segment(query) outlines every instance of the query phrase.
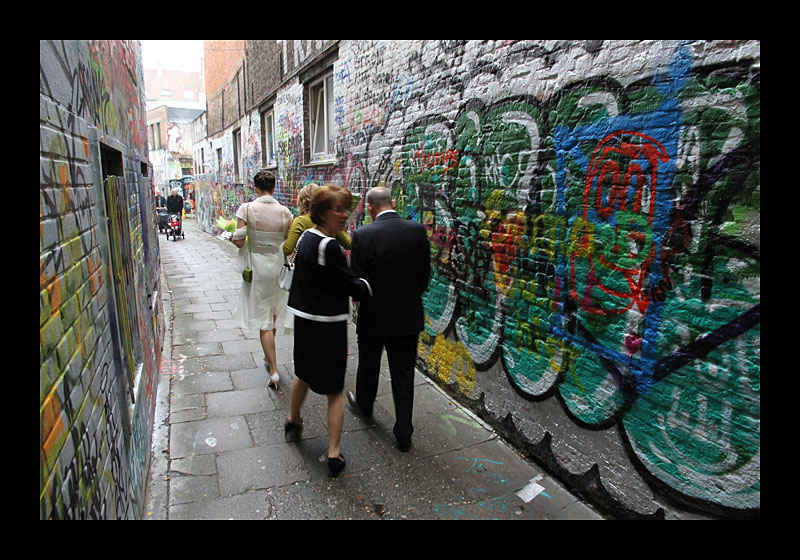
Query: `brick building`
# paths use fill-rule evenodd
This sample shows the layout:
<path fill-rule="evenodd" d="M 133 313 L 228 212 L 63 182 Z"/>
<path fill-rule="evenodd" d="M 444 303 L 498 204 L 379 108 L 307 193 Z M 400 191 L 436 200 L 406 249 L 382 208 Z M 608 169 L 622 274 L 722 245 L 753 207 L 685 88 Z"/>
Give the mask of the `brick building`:
<path fill-rule="evenodd" d="M 160 286 L 160 263 L 148 152 L 140 45 L 138 41 L 41 41 L 40 46 L 40 519 L 136 519 L 141 517 L 149 462 L 157 380 L 165 325 Z"/>
<path fill-rule="evenodd" d="M 146 100 L 146 110 L 150 110 L 163 105 L 167 105 L 180 108 L 205 110 L 205 92 L 203 72 L 194 72 L 157 68 L 147 68 L 143 70 Z"/>
<path fill-rule="evenodd" d="M 216 46 L 218 57 L 206 52 L 208 131 L 200 147 L 211 172 L 197 177 L 199 226 L 211 232 L 217 216 L 229 216 L 253 195 L 251 178 L 262 166 L 277 171 L 276 198 L 292 208 L 304 183 L 334 182 L 360 195 L 377 184 L 392 188 L 400 214 L 427 225 L 435 271 L 425 298 L 427 328 L 420 336 L 418 367 L 479 414 L 520 449 L 607 511 L 625 517 L 679 517 L 684 506 L 722 517 L 760 516 L 760 42 L 747 40 L 693 41 L 248 40 Z M 351 230 L 363 224 L 366 212 L 359 206 L 348 225 Z"/>

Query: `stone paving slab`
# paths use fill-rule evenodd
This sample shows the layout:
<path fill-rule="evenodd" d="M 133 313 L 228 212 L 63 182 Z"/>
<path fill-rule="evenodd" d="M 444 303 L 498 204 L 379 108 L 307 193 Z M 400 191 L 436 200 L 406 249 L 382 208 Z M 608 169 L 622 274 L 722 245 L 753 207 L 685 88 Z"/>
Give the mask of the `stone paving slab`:
<path fill-rule="evenodd" d="M 330 479 L 325 459 L 327 454 L 326 397 L 310 393 L 303 407 L 304 429 L 299 443 L 285 443 L 283 433 L 294 375 L 291 331 L 282 331 L 276 338 L 280 389 L 269 390 L 258 333 L 244 332 L 233 319 L 240 281 L 235 264 L 237 251 L 231 244 L 197 230 L 193 220 L 185 220 L 186 240 L 161 244 L 163 297 L 169 321 L 159 380 L 151 467 L 145 508 L 146 518 L 161 520 L 251 519 L 268 520 L 384 519 L 443 520 L 490 519 L 603 519 L 594 511 L 515 452 L 489 428 L 420 373 L 416 373 L 413 444 L 408 453 L 398 451 L 392 432 L 394 413 L 388 366 L 384 356 L 373 417 L 365 418 L 346 407 L 341 447 L 348 465 L 338 478 Z M 357 364 L 357 339 L 351 326 L 345 387 L 354 390 Z"/>

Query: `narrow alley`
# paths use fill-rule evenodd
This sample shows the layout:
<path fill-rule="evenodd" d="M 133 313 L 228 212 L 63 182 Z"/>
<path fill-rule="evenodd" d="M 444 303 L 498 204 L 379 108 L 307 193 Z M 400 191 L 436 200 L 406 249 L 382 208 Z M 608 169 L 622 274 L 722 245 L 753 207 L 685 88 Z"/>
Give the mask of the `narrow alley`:
<path fill-rule="evenodd" d="M 383 39 L 271 40 L 40 40 L 40 382 L 40 520 L 307 519 L 760 519 L 760 39 L 479 40 Z M 397 326 L 410 316 L 418 328 L 413 443 L 407 454 L 396 448 L 391 380 L 384 362 L 376 413 L 367 421 L 345 403 L 342 449 L 347 466 L 337 479 L 328 478 L 326 397 L 308 395 L 302 440 L 287 444 L 283 433 L 294 375 L 294 333 L 278 332 L 279 390 L 268 389 L 259 334 L 240 330 L 234 319 L 241 281 L 236 246 L 218 236 L 243 204 L 258 198 L 257 175 L 265 169 L 275 177 L 274 198 L 297 218 L 306 215 L 305 193 L 310 184 L 344 187 L 354 200 L 342 229 L 350 235 L 372 222 L 366 194 L 376 186 L 389 190 L 393 209 L 419 231 L 417 251 L 392 260 L 399 267 L 429 249 L 430 270 L 419 310 L 377 325 Z M 350 326 L 345 390 L 355 390 L 358 343 Z M 170 213 L 186 215 L 185 238 L 165 238 Z"/>
<path fill-rule="evenodd" d="M 394 415 L 386 357 L 373 418 L 365 420 L 346 407 L 342 447 L 348 466 L 338 478 L 332 480 L 322 459 L 327 449 L 324 397 L 310 393 L 304 407 L 305 429 L 300 443 L 284 443 L 283 429 L 293 375 L 291 330 L 278 335 L 279 390 L 269 390 L 257 333 L 242 332 L 232 318 L 240 282 L 235 266 L 236 248 L 228 242 L 198 230 L 194 220 L 186 220 L 186 239 L 160 240 L 164 305 L 168 326 L 158 382 L 155 425 L 144 518 L 159 520 L 244 519 L 406 519 L 410 520 L 505 519 L 599 519 L 603 518 L 504 443 L 491 429 L 451 399 L 418 371 L 415 392 L 415 437 L 409 453 L 398 452 L 391 434 Z M 354 388 L 357 354 L 355 331 L 351 326 L 345 390 Z"/>

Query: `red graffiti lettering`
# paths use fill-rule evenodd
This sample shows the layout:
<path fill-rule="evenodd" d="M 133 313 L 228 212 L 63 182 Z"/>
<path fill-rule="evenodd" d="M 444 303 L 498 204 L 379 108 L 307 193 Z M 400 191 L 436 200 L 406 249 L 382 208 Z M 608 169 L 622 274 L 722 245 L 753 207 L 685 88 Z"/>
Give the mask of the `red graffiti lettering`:
<path fill-rule="evenodd" d="M 459 150 L 451 150 L 449 149 L 445 152 L 438 151 L 433 153 L 426 154 L 424 150 L 424 145 L 421 145 L 413 157 L 413 161 L 418 167 L 420 171 L 429 170 L 435 170 L 444 172 L 456 168 L 459 163 L 458 158 Z M 444 169 L 435 169 L 442 166 Z"/>

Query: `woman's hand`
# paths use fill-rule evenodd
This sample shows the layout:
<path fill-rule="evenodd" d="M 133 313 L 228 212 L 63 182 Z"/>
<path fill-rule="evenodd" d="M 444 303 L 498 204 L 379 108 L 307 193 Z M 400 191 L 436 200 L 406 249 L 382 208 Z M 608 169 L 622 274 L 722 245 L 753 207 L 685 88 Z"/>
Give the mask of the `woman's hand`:
<path fill-rule="evenodd" d="M 247 238 L 238 239 L 240 240 L 235 240 L 231 237 L 231 242 L 239 248 L 243 247 Z M 246 227 L 246 223 L 242 218 L 237 218 L 237 229 L 240 229 Z"/>

